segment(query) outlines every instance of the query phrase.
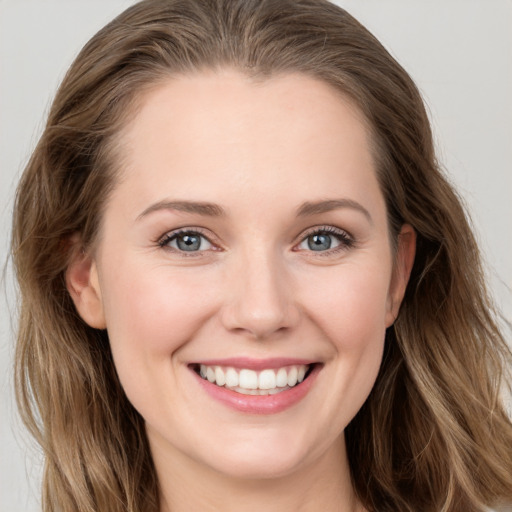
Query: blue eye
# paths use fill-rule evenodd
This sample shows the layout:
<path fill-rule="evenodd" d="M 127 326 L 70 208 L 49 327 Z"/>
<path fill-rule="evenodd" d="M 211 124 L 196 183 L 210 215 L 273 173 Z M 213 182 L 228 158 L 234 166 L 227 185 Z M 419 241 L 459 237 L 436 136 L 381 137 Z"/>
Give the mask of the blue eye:
<path fill-rule="evenodd" d="M 184 231 L 172 234 L 165 237 L 159 244 L 163 247 L 169 247 L 178 251 L 187 252 L 199 252 L 208 250 L 212 248 L 211 242 L 198 232 L 192 231 Z"/>
<path fill-rule="evenodd" d="M 317 234 L 311 235 L 306 238 L 307 244 L 309 249 L 315 251 L 322 251 L 330 249 L 333 243 L 333 239 L 332 235 L 320 233 L 321 234 Z"/>
<path fill-rule="evenodd" d="M 343 231 L 332 228 L 320 229 L 311 233 L 304 238 L 297 247 L 300 250 L 304 250 L 316 252 L 323 252 L 352 247 L 353 243 L 352 239 Z"/>

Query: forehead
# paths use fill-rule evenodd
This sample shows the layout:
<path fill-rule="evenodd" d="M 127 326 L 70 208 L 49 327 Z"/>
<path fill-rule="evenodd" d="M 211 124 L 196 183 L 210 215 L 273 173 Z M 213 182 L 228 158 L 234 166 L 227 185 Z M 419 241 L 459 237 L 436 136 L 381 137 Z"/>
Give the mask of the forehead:
<path fill-rule="evenodd" d="M 288 123 L 287 136 L 291 136 L 300 126 L 292 121 L 318 123 L 336 123 L 340 129 L 343 124 L 352 124 L 351 129 L 366 132 L 367 122 L 362 112 L 346 94 L 323 81 L 301 73 L 277 74 L 267 78 L 254 78 L 236 70 L 228 69 L 198 71 L 169 78 L 142 92 L 138 99 L 135 114 L 125 125 L 122 135 L 128 139 L 157 129 L 157 123 L 168 130 L 176 127 L 175 137 L 181 136 L 189 143 L 205 135 L 210 139 L 207 122 L 221 124 L 225 129 L 232 128 L 241 136 L 253 135 L 258 136 L 258 128 L 262 126 L 267 128 Z M 325 132 L 317 136 L 329 138 L 329 133 Z M 249 132 L 242 133 L 242 128 L 249 128 Z M 242 124 L 249 119 L 251 126 Z M 223 131 L 227 136 L 234 133 Z"/>
<path fill-rule="evenodd" d="M 355 193 L 356 181 L 364 188 L 370 179 L 375 182 L 374 164 L 370 148 L 369 132 L 362 113 L 349 99 L 326 83 L 302 74 L 287 74 L 256 81 L 237 71 L 223 70 L 183 75 L 160 84 L 140 98 L 139 107 L 121 134 L 124 181 L 131 182 L 136 193 L 132 199 L 136 203 L 158 200 L 158 195 L 172 194 L 218 202 L 230 194 L 250 192 L 254 198 L 271 194 L 288 198 L 292 192 L 302 201 L 326 196 L 333 186 Z"/>

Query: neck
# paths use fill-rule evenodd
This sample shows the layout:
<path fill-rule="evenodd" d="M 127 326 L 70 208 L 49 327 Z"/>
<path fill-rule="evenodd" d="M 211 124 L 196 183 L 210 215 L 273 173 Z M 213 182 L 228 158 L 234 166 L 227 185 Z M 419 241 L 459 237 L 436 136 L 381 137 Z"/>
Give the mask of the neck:
<path fill-rule="evenodd" d="M 223 474 L 193 460 L 181 452 L 173 452 L 172 457 L 158 457 L 163 451 L 153 449 L 154 459 L 160 486 L 160 512 L 187 512 L 191 510 L 200 510 L 204 512 L 214 512 L 220 510 L 224 512 L 250 512 L 264 510 L 268 512 L 316 512 L 320 509 L 324 512 L 362 512 L 363 510 L 357 500 L 351 484 L 348 463 L 343 436 L 328 453 L 321 454 L 316 460 L 284 476 L 269 478 L 252 479 Z"/>

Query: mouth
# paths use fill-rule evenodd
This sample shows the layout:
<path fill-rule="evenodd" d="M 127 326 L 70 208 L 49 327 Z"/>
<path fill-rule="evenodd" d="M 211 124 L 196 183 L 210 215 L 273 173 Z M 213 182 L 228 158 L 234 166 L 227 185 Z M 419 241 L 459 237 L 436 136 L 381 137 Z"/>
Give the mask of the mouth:
<path fill-rule="evenodd" d="M 201 364 L 190 364 L 191 369 L 202 379 L 218 387 L 244 395 L 262 396 L 275 395 L 296 388 L 307 379 L 319 364 L 317 363 L 288 365 L 277 368 L 266 368 L 259 370 L 241 367 Z"/>

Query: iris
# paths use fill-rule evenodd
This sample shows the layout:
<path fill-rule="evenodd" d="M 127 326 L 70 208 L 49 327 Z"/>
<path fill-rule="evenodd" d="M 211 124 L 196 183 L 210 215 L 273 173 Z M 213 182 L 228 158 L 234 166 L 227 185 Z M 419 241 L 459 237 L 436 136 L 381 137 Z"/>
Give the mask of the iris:
<path fill-rule="evenodd" d="M 322 233 L 318 233 L 308 237 L 307 240 L 308 248 L 313 251 L 322 251 L 330 249 L 332 244 L 332 236 L 328 234 Z"/>
<path fill-rule="evenodd" d="M 202 240 L 201 236 L 197 234 L 181 234 L 176 236 L 176 243 L 178 248 L 183 251 L 196 251 L 200 249 Z"/>

